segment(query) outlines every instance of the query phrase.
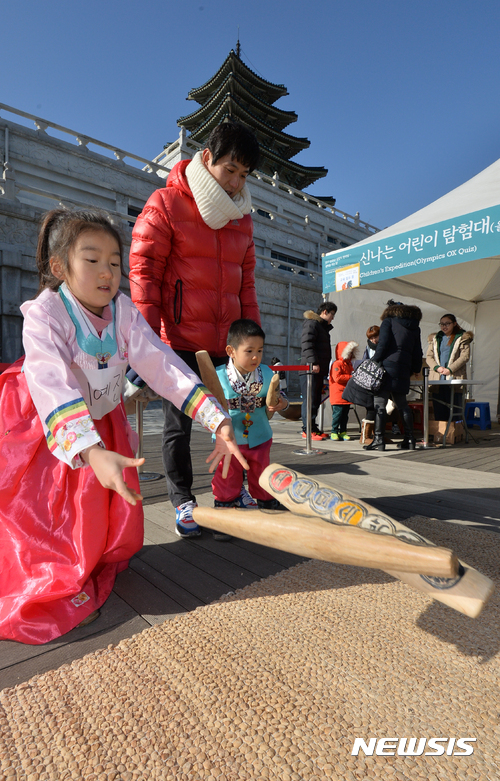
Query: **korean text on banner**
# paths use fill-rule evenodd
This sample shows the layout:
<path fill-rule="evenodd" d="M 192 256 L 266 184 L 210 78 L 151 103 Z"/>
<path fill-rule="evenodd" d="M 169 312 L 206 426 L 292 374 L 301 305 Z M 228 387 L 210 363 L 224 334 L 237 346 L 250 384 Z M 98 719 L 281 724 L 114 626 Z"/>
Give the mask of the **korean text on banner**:
<path fill-rule="evenodd" d="M 359 285 L 367 284 L 372 281 L 387 279 L 486 257 L 494 257 L 500 254 L 500 205 L 492 207 L 388 237 L 378 243 L 375 236 L 373 241 L 357 244 L 328 254 L 323 257 L 323 292 L 327 293 L 346 288 L 336 286 L 337 274 L 359 264 Z"/>

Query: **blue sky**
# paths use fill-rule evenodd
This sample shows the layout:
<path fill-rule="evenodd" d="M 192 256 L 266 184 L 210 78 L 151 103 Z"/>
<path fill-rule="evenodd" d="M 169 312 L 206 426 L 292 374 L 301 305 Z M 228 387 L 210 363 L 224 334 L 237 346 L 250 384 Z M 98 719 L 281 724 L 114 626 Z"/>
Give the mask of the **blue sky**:
<path fill-rule="evenodd" d="M 298 121 L 286 128 L 292 135 L 309 137 L 311 147 L 294 158 L 298 163 L 328 167 L 329 175 L 308 189 L 311 194 L 336 196 L 338 207 L 381 228 L 396 222 L 461 184 L 500 157 L 499 43 L 500 3 L 496 0 L 377 0 L 256 0 L 247 3 L 240 0 L 118 0 L 47 0 L 43 3 L 21 0 L 2 4 L 2 76 L 0 82 L 0 101 L 150 159 L 178 135 L 177 118 L 196 109 L 196 103 L 185 101 L 188 91 L 211 78 L 240 36 L 243 61 L 267 80 L 285 85 L 290 93 L 275 105 L 298 113 Z"/>

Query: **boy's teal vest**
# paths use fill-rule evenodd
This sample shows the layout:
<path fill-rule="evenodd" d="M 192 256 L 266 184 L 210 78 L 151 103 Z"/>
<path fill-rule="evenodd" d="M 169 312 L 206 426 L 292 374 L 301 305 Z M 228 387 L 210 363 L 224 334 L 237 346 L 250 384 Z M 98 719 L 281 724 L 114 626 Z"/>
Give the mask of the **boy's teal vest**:
<path fill-rule="evenodd" d="M 272 438 L 272 430 L 266 412 L 266 405 L 254 409 L 253 413 L 247 413 L 238 409 L 229 409 L 237 444 L 251 447 L 256 447 Z M 229 382 L 225 364 L 216 369 L 226 399 L 241 398 L 233 389 Z M 266 398 L 269 386 L 274 373 L 267 365 L 260 365 L 263 381 L 263 386 L 256 398 Z"/>

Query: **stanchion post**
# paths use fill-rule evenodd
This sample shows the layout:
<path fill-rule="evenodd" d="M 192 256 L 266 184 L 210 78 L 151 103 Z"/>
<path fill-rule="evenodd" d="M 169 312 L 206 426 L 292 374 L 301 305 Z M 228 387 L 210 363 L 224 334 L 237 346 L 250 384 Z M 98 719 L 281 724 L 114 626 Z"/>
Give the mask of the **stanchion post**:
<path fill-rule="evenodd" d="M 424 400 L 423 419 L 423 446 L 428 448 L 429 430 L 429 371 L 430 371 L 428 366 L 423 367 L 423 378 L 424 382 L 423 393 Z"/>
<path fill-rule="evenodd" d="M 136 432 L 138 436 L 138 443 L 137 458 L 143 458 L 143 402 L 137 398 L 135 402 L 136 408 Z M 162 478 L 162 474 L 151 472 L 144 472 L 143 469 L 144 465 L 137 466 L 138 472 L 139 482 L 151 482 Z"/>
<path fill-rule="evenodd" d="M 143 407 L 142 402 L 137 399 L 135 403 L 136 409 L 136 431 L 138 438 L 138 443 L 137 458 L 143 458 Z M 143 470 L 143 465 L 139 465 L 138 470 L 139 476 Z"/>
<path fill-rule="evenodd" d="M 424 366 L 423 371 L 423 443 L 417 447 L 424 449 L 434 447 L 434 445 L 429 442 L 429 370 L 429 366 Z"/>
<path fill-rule="evenodd" d="M 292 452 L 301 455 L 308 455 L 325 454 L 326 451 L 314 448 L 313 449 L 311 444 L 312 434 L 312 373 L 313 365 L 309 363 L 308 367 L 306 387 L 306 448 L 301 448 Z"/>
<path fill-rule="evenodd" d="M 325 402 L 321 402 L 321 399 L 320 401 L 320 405 L 318 411 L 318 427 L 322 432 L 324 429 L 324 422 L 325 406 Z M 323 377 L 323 379 L 323 386 L 324 388 L 324 383 L 325 381 Z M 322 390 L 322 396 L 323 394 L 323 388 Z"/>
<path fill-rule="evenodd" d="M 308 369 L 306 391 L 306 448 L 308 452 L 312 452 L 312 365 L 308 364 Z"/>

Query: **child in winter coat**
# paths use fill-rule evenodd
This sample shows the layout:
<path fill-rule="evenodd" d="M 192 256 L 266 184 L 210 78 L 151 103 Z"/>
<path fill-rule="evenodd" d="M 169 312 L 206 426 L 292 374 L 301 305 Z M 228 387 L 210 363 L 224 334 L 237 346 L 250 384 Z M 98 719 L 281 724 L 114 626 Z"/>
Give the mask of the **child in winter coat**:
<path fill-rule="evenodd" d="M 353 361 L 356 356 L 357 343 L 353 341 L 348 342 L 344 341 L 336 344 L 336 360 L 332 363 L 329 376 L 330 384 L 330 402 L 332 406 L 332 428 L 331 439 L 335 441 L 343 440 L 345 441 L 350 440 L 347 430 L 347 426 L 350 403 L 342 398 L 343 391 L 353 372 Z"/>

